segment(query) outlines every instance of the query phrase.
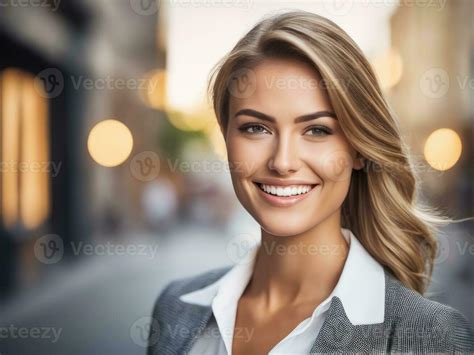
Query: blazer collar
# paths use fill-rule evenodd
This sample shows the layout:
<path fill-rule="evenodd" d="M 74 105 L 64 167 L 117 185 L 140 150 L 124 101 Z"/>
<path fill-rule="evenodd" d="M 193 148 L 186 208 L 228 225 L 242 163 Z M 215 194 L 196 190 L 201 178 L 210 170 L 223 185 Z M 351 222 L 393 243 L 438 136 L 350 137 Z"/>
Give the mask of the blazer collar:
<path fill-rule="evenodd" d="M 338 298 L 348 319 L 352 325 L 364 325 L 382 323 L 385 315 L 385 279 L 384 268 L 367 251 L 349 229 L 341 228 L 343 235 L 349 245 L 349 252 L 338 282 L 328 298 L 332 301 L 334 296 Z M 225 274 L 215 282 L 205 287 L 180 296 L 181 301 L 206 307 L 211 306 L 217 309 L 223 309 L 229 305 L 236 304 L 251 277 L 258 249 L 261 245 L 259 244 L 249 251 L 250 257 L 246 258 L 247 262 L 243 262 L 235 265 Z"/>

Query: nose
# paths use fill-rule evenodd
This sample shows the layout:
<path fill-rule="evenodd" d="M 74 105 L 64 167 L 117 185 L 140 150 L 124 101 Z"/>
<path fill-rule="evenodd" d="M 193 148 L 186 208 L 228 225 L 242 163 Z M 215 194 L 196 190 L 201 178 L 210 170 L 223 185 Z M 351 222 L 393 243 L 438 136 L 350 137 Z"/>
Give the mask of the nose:
<path fill-rule="evenodd" d="M 300 160 L 298 156 L 298 150 L 295 142 L 292 142 L 291 138 L 288 134 L 286 137 L 280 136 L 280 139 L 276 141 L 276 147 L 273 152 L 268 162 L 269 169 L 277 172 L 281 175 L 286 175 L 290 173 L 298 170 L 300 166 Z"/>

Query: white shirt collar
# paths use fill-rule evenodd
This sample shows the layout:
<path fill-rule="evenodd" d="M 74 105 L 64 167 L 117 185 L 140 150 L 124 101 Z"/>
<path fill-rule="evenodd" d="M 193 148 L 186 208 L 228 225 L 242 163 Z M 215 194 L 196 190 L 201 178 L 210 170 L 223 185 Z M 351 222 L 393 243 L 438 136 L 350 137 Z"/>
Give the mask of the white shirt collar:
<path fill-rule="evenodd" d="M 326 300 L 322 302 L 320 311 L 327 309 L 333 296 L 339 297 L 349 320 L 354 325 L 383 323 L 385 307 L 385 277 L 382 265 L 373 258 L 349 229 L 341 228 L 342 233 L 349 245 L 349 252 L 340 277 L 335 287 Z M 213 283 L 201 289 L 180 296 L 181 301 L 206 306 L 212 306 L 218 324 L 234 324 L 236 306 L 252 275 L 254 265 L 260 244 L 256 244 L 249 252 L 249 259 L 245 258 L 248 262 L 235 264 L 226 274 Z M 232 334 L 223 335 L 224 341 L 228 336 L 232 337 Z"/>

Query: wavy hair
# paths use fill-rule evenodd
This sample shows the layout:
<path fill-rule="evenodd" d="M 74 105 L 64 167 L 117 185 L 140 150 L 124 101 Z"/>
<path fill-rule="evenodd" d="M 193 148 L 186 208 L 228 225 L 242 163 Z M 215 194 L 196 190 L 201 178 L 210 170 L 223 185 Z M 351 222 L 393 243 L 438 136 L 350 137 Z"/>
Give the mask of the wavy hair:
<path fill-rule="evenodd" d="M 229 105 L 229 85 L 237 72 L 251 68 L 265 59 L 272 57 L 295 58 L 308 63 L 317 70 L 325 83 L 325 87 L 341 128 L 350 143 L 364 159 L 366 165 L 360 170 L 353 170 L 349 190 L 341 208 L 341 227 L 350 228 L 368 252 L 406 286 L 424 295 L 431 280 L 434 262 L 438 248 L 437 234 L 439 227 L 453 221 L 418 201 L 417 193 L 418 179 L 409 155 L 409 149 L 402 139 L 397 117 L 385 99 L 373 69 L 361 50 L 345 31 L 331 21 L 316 14 L 304 11 L 292 11 L 266 16 L 241 38 L 235 46 L 213 69 L 209 79 L 208 90 L 221 131 L 225 134 L 227 128 Z"/>

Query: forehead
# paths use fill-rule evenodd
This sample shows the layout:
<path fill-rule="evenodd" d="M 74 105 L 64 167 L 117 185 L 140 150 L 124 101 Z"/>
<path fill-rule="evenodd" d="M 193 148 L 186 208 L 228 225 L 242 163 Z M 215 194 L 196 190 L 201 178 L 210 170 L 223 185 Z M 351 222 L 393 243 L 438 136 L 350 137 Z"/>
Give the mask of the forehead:
<path fill-rule="evenodd" d="M 249 91 L 249 95 L 230 95 L 229 107 L 231 113 L 244 107 L 249 108 L 259 109 L 268 114 L 272 114 L 276 117 L 284 115 L 296 116 L 321 110 L 333 110 L 321 77 L 317 70 L 309 64 L 296 59 L 276 58 L 268 58 L 253 67 L 248 76 L 250 85 L 254 85 Z"/>

